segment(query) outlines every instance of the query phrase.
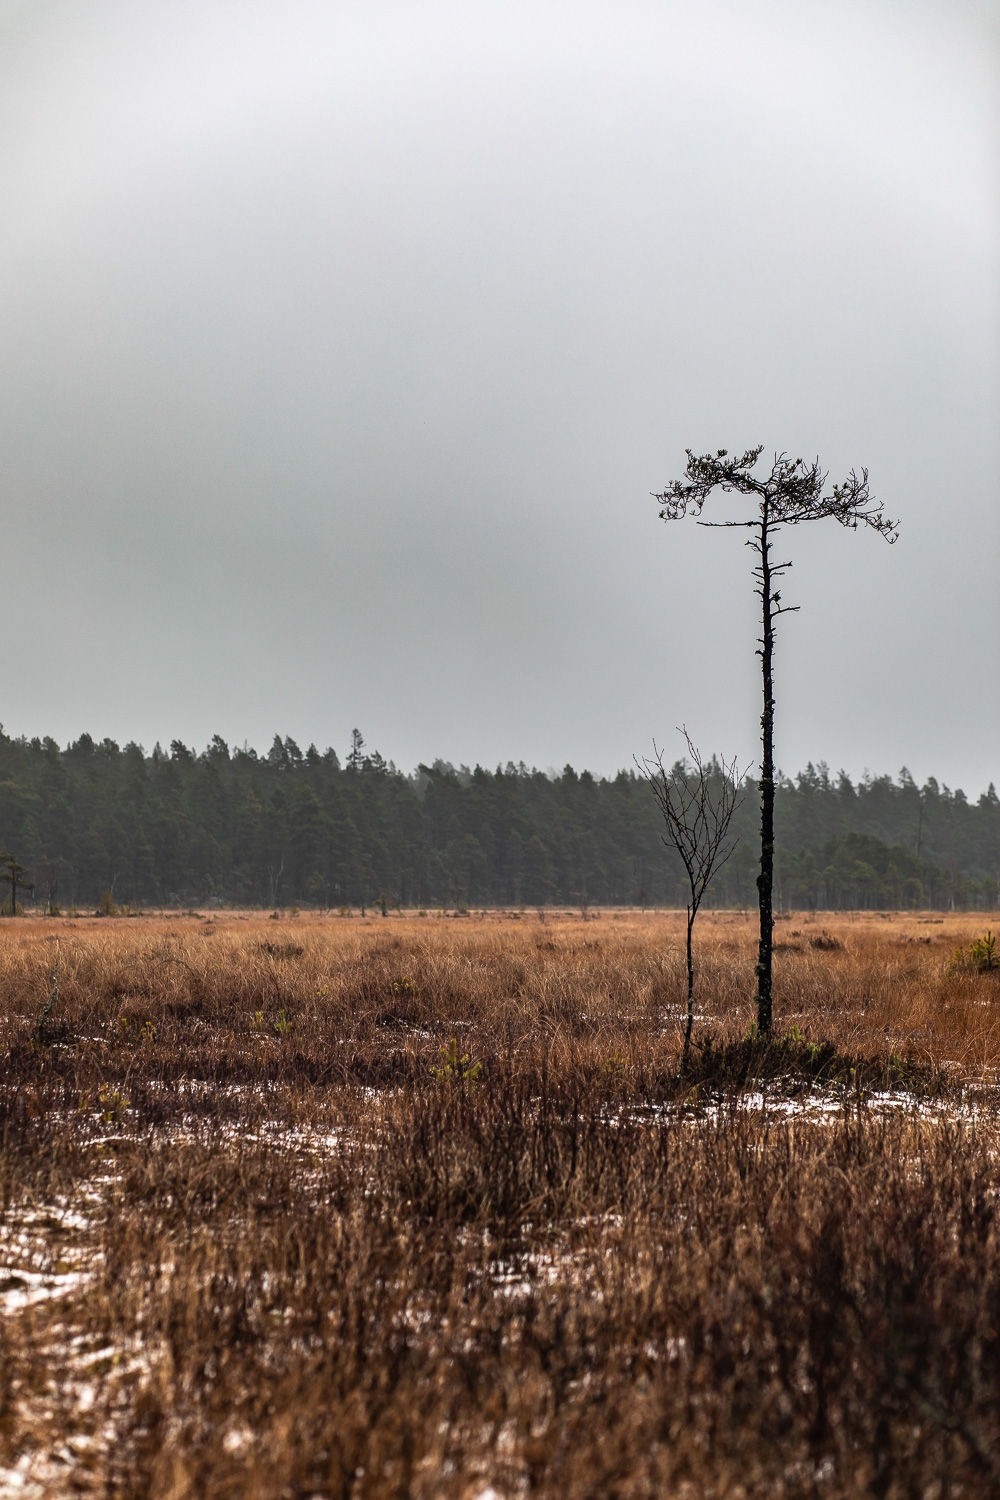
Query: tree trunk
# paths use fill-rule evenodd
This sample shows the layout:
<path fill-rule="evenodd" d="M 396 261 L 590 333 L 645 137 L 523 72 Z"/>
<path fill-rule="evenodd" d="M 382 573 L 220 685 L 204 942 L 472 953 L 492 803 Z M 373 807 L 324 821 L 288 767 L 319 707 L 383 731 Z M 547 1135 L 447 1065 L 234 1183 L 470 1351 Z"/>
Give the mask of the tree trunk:
<path fill-rule="evenodd" d="M 773 725 L 774 709 L 772 669 L 773 647 L 773 624 L 769 541 L 766 516 L 761 525 L 760 549 L 762 614 L 763 628 L 761 657 L 763 690 L 761 788 L 761 841 L 760 870 L 757 878 L 760 922 L 757 973 L 757 1028 L 760 1035 L 769 1034 L 772 1022 L 772 949 L 773 927 L 774 815 Z"/>
<path fill-rule="evenodd" d="M 688 908 L 686 942 L 687 980 L 687 1016 L 683 1055 L 685 1063 L 688 1058 L 693 1027 L 694 1011 L 694 982 L 692 944 L 693 923 L 695 914 L 690 906 Z"/>

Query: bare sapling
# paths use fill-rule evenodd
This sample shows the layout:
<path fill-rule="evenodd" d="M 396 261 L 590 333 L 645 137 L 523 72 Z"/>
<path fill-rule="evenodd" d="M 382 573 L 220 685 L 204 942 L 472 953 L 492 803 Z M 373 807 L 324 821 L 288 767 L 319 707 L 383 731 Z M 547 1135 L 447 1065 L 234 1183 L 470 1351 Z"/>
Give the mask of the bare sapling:
<path fill-rule="evenodd" d="M 741 801 L 739 788 L 746 772 L 738 772 L 736 761 L 714 760 L 707 767 L 684 727 L 680 732 L 684 735 L 691 764 L 680 760 L 667 771 L 661 750 L 654 744 L 654 756 L 636 762 L 655 796 L 664 821 L 663 842 L 676 850 L 684 866 L 689 889 L 686 929 L 687 1009 L 683 1056 L 685 1064 L 689 1054 L 694 1018 L 693 928 L 699 909 L 712 879 L 730 857 L 740 839 L 729 832 L 732 818 Z"/>

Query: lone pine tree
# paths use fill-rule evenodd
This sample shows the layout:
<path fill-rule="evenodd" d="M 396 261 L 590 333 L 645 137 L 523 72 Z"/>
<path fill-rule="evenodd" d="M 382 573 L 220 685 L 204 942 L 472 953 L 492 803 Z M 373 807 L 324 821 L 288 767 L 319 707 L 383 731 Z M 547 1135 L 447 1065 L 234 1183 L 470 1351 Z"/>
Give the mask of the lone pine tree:
<path fill-rule="evenodd" d="M 756 514 L 749 518 L 717 522 L 699 521 L 699 525 L 750 530 L 748 542 L 758 560 L 752 572 L 762 609 L 762 636 L 759 640 L 763 688 L 761 780 L 760 870 L 757 879 L 760 918 L 757 975 L 758 1033 L 769 1033 L 772 1020 L 772 958 L 774 842 L 774 796 L 773 734 L 774 720 L 773 669 L 774 626 L 777 617 L 798 607 L 783 605 L 775 583 L 792 563 L 773 563 L 770 549 L 781 527 L 829 517 L 852 529 L 867 525 L 892 544 L 898 538 L 898 524 L 885 518 L 882 503 L 875 503 L 869 493 L 867 470 L 852 471 L 844 481 L 825 493 L 827 477 L 817 460 L 811 464 L 777 453 L 769 474 L 761 478 L 752 473 L 764 449 L 759 445 L 737 458 L 720 449 L 715 455 L 697 456 L 689 449 L 683 479 L 674 481 L 653 497 L 661 504 L 660 519 L 675 520 L 690 514 L 700 517 L 705 501 L 715 489 L 747 496 L 755 502 Z"/>

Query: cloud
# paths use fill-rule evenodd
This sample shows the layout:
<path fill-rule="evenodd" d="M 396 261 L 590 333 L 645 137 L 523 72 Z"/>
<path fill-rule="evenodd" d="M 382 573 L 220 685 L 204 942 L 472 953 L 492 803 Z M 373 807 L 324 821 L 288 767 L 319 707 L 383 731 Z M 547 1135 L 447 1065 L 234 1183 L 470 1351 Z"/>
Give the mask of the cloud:
<path fill-rule="evenodd" d="M 897 550 L 818 527 L 790 538 L 803 613 L 784 624 L 779 653 L 779 749 L 788 769 L 820 755 L 855 770 L 899 765 L 979 787 L 995 775 L 997 713 L 981 683 L 996 667 L 997 258 L 995 20 L 972 4 L 710 4 L 289 4 L 7 7 L 0 71 L 0 265 L 0 460 L 16 658 L 7 664 L 4 719 L 14 731 L 266 742 L 275 730 L 343 746 L 354 723 L 398 761 L 523 759 L 611 770 L 683 718 L 705 746 L 752 755 L 756 723 L 753 604 L 745 556 L 713 534 L 661 526 L 648 495 L 681 469 L 684 449 L 763 442 L 821 457 L 837 472 L 862 463 L 905 530 Z"/>

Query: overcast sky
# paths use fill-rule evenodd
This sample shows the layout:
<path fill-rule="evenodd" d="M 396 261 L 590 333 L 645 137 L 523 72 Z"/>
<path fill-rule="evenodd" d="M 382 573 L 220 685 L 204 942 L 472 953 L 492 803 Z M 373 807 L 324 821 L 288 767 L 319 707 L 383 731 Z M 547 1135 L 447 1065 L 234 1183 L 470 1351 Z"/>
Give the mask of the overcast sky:
<path fill-rule="evenodd" d="M 1000 352 L 997 8 L 986 0 L 527 0 L 117 1 L 0 3 L 0 414 L 3 574 L 0 715 L 8 732 L 205 744 L 213 733 L 266 748 L 275 732 L 345 751 L 352 726 L 405 769 L 430 758 L 617 769 L 683 721 L 701 748 L 755 758 L 758 728 L 755 601 L 741 534 L 660 522 L 651 494 L 683 471 L 684 451 L 764 445 L 821 460 L 833 479 L 862 464 L 902 534 L 897 547 L 826 521 L 785 534 L 790 573 L 777 652 L 777 760 L 787 773 L 824 757 L 835 768 L 935 776 L 974 795 L 1000 776 Z"/>

